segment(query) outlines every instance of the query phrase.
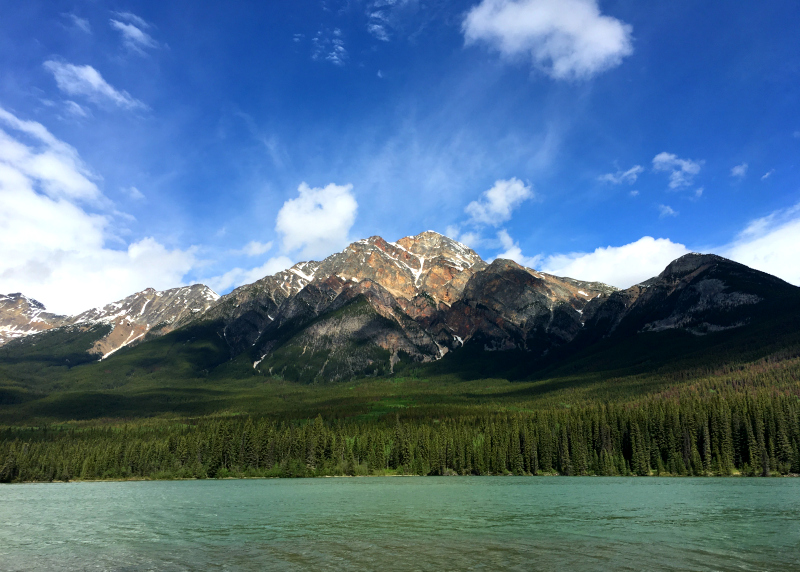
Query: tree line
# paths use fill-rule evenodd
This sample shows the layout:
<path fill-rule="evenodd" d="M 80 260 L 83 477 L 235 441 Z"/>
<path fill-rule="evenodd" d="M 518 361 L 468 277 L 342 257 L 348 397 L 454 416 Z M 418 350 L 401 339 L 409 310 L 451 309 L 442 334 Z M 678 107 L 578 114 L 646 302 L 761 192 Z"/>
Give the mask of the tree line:
<path fill-rule="evenodd" d="M 32 429 L 8 428 L 0 431 L 0 482 L 15 482 L 87 479 L 274 477 L 407 474 L 426 475 L 733 475 L 761 476 L 800 473 L 800 398 L 790 392 L 765 391 L 689 398 L 651 398 L 636 404 L 603 404 L 526 412 L 425 419 L 395 417 L 381 420 L 329 420 L 281 421 L 256 417 L 202 418 L 190 421 L 141 421 L 110 426 L 48 427 Z"/>

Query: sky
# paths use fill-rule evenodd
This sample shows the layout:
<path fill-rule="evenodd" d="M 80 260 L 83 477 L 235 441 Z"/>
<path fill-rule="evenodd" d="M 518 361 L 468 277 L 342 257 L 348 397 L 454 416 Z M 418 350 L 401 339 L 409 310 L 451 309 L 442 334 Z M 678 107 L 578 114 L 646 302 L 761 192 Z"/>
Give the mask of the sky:
<path fill-rule="evenodd" d="M 792 1 L 750 2 L 595 0 L 346 0 L 259 2 L 0 0 L 0 293 L 22 292 L 60 313 L 76 313 L 150 287 L 161 289 L 202 282 L 222 294 L 303 260 L 320 259 L 361 238 L 379 235 L 390 241 L 431 229 L 466 243 L 488 261 L 501 256 L 548 273 L 628 287 L 659 273 L 670 261 L 690 251 L 717 253 L 800 285 L 800 49 L 796 40 L 800 11 Z"/>

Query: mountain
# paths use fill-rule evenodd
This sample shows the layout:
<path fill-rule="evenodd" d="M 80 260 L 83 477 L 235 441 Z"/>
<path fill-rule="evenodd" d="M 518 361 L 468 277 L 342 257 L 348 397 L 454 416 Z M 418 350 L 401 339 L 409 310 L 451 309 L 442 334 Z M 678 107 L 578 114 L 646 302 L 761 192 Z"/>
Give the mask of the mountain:
<path fill-rule="evenodd" d="M 472 249 L 437 233 L 429 231 L 391 243 L 377 236 L 351 243 L 346 249 L 319 262 L 303 262 L 287 270 L 226 294 L 198 320 L 214 324 L 219 334 L 229 345 L 231 357 L 247 355 L 256 370 L 293 379 L 315 381 L 391 372 L 400 359 L 429 363 L 475 339 L 495 349 L 519 348 L 543 353 L 572 339 L 582 326 L 582 311 L 591 300 L 607 296 L 615 289 L 605 285 L 560 278 L 526 269 L 510 261 L 484 262 Z"/>
<path fill-rule="evenodd" d="M 764 347 L 791 331 L 792 317 L 798 314 L 800 290 L 782 280 L 715 255 L 689 254 L 672 262 L 660 275 L 623 291 L 601 283 L 549 275 L 501 258 L 486 264 L 472 249 L 430 230 L 392 243 L 376 236 L 356 242 L 321 261 L 304 262 L 219 297 L 202 285 L 159 292 L 146 290 L 113 304 L 72 317 L 44 316 L 44 308 L 16 298 L 5 320 L 16 328 L 52 328 L 58 332 L 84 328 L 68 338 L 40 334 L 17 341 L 7 354 L 22 364 L 26 359 L 26 343 L 37 343 L 37 356 L 66 341 L 72 349 L 91 340 L 86 350 L 104 357 L 106 375 L 126 375 L 139 370 L 190 379 L 212 375 L 238 379 L 255 375 L 312 383 L 391 374 L 401 369 L 434 363 L 437 372 L 485 376 L 529 377 L 556 368 L 590 371 L 641 364 L 649 368 L 684 355 L 721 352 L 720 347 Z M 116 357 L 110 355 L 135 341 L 138 346 Z M 78 357 L 71 349 L 70 364 Z"/>
<path fill-rule="evenodd" d="M 110 326 L 86 349 L 89 353 L 107 357 L 119 349 L 142 339 L 148 334 L 152 336 L 166 334 L 198 315 L 203 313 L 220 297 L 205 285 L 196 285 L 160 291 L 149 288 L 116 302 L 88 310 L 75 316 L 64 316 L 48 313 L 42 304 L 21 294 L 0 295 L 0 345 L 14 339 L 54 329 L 85 330 L 98 325 Z"/>
<path fill-rule="evenodd" d="M 36 300 L 27 297 L 20 293 L 15 293 L 7 295 L 0 295 L 0 346 L 13 339 L 33 334 L 66 324 L 69 317 L 46 312 L 45 306 Z"/>

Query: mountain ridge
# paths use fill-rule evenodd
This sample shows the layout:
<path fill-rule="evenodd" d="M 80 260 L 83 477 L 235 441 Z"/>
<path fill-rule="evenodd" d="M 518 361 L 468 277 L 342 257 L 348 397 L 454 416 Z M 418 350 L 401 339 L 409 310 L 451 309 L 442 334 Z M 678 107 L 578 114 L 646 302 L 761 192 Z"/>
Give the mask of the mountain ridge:
<path fill-rule="evenodd" d="M 87 350 L 106 359 L 122 347 L 146 343 L 179 330 L 184 344 L 201 343 L 216 348 L 200 371 L 218 367 L 227 362 L 245 364 L 251 373 L 308 382 L 327 381 L 393 373 L 398 363 L 427 363 L 441 360 L 450 353 L 467 351 L 483 359 L 496 352 L 521 352 L 525 363 L 534 364 L 591 346 L 603 339 L 675 331 L 702 336 L 744 327 L 758 319 L 759 308 L 775 311 L 773 300 L 783 296 L 796 297 L 799 289 L 779 279 L 715 255 L 691 253 L 674 260 L 658 276 L 623 290 L 600 283 L 550 275 L 501 258 L 487 264 L 473 249 L 430 230 L 391 243 L 378 236 L 356 241 L 321 261 L 305 261 L 219 297 L 202 285 L 169 290 L 167 296 L 149 289 L 112 304 L 71 317 L 54 317 L 64 325 L 109 324 L 112 329 Z M 44 312 L 40 304 L 28 313 Z"/>

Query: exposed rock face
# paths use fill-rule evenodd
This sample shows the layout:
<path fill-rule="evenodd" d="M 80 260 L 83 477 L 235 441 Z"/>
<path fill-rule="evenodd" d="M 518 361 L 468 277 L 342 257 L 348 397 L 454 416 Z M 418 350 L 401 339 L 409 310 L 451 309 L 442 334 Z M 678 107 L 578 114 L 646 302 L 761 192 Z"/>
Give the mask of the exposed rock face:
<path fill-rule="evenodd" d="M 0 295 L 0 346 L 12 339 L 36 333 L 66 324 L 67 317 L 46 312 L 45 306 L 37 301 L 27 297 L 20 293 L 5 295 Z"/>
<path fill-rule="evenodd" d="M 573 338 L 583 325 L 582 311 L 589 303 L 614 291 L 612 287 L 542 274 L 505 260 L 487 265 L 472 249 L 432 231 L 390 243 L 378 236 L 358 241 L 320 262 L 306 262 L 225 295 L 202 319 L 222 321 L 221 333 L 228 342 L 233 356 L 246 351 L 253 357 L 254 368 L 275 373 L 291 371 L 305 379 L 319 379 L 335 361 L 338 375 L 347 376 L 377 368 L 392 367 L 400 355 L 418 361 L 436 360 L 453 349 L 475 340 L 488 350 L 517 348 L 542 353 Z M 361 310 L 342 314 L 340 310 L 356 302 Z M 306 365 L 298 374 L 298 365 L 289 362 L 289 354 Z M 366 352 L 371 358 L 357 360 L 353 355 Z M 382 350 L 384 364 L 379 362 L 375 348 Z"/>
<path fill-rule="evenodd" d="M 321 262 L 302 262 L 285 271 L 264 278 L 250 285 L 240 287 L 222 298 L 203 318 L 213 320 L 221 319 L 225 324 L 223 334 L 235 355 L 250 348 L 275 318 L 279 307 L 288 299 L 296 295 L 309 284 L 318 284 L 337 276 L 343 285 L 336 291 L 337 296 L 345 284 L 368 281 L 382 288 L 392 296 L 391 306 L 397 306 L 414 318 L 430 316 L 437 311 L 440 303 L 446 307 L 457 299 L 471 275 L 487 266 L 474 251 L 451 239 L 430 231 L 392 243 L 377 236 L 355 242 L 341 252 L 332 255 Z"/>
<path fill-rule="evenodd" d="M 198 284 L 190 286 L 160 291 L 149 288 L 101 308 L 93 308 L 70 319 L 70 323 L 107 323 L 113 326 L 110 333 L 96 342 L 91 352 L 101 354 L 105 357 L 125 346 L 141 340 L 146 334 L 157 335 L 166 334 L 195 317 L 203 314 L 220 297 L 207 286 Z"/>
<path fill-rule="evenodd" d="M 499 259 L 470 279 L 459 300 L 447 314 L 446 321 L 453 333 L 464 343 L 474 338 L 484 344 L 485 350 L 503 350 L 517 348 L 544 354 L 553 346 L 569 342 L 577 335 L 584 323 L 583 312 L 589 302 L 601 298 L 606 299 L 615 289 L 606 285 L 560 278 L 522 267 L 510 260 Z"/>
<path fill-rule="evenodd" d="M 718 256 L 690 253 L 671 262 L 661 274 L 639 285 L 611 294 L 608 300 L 594 312 L 589 323 L 594 334 L 607 336 L 616 333 L 655 332 L 673 329 L 682 329 L 697 335 L 739 327 L 749 322 L 755 307 L 767 297 L 774 297 L 796 289 L 780 279 Z"/>
<path fill-rule="evenodd" d="M 7 331 L 10 335 L 0 338 L 0 343 L 12 338 L 60 327 L 79 325 L 108 324 L 112 326 L 111 331 L 97 341 L 90 351 L 105 357 L 122 347 L 140 340 L 147 334 L 162 335 L 202 314 L 220 297 L 205 285 L 198 285 L 159 291 L 149 288 L 103 307 L 94 308 L 75 316 L 62 316 L 46 313 L 43 305 L 18 294 L 0 297 L 0 323 L 4 329 L 0 329 L 0 336 Z"/>

